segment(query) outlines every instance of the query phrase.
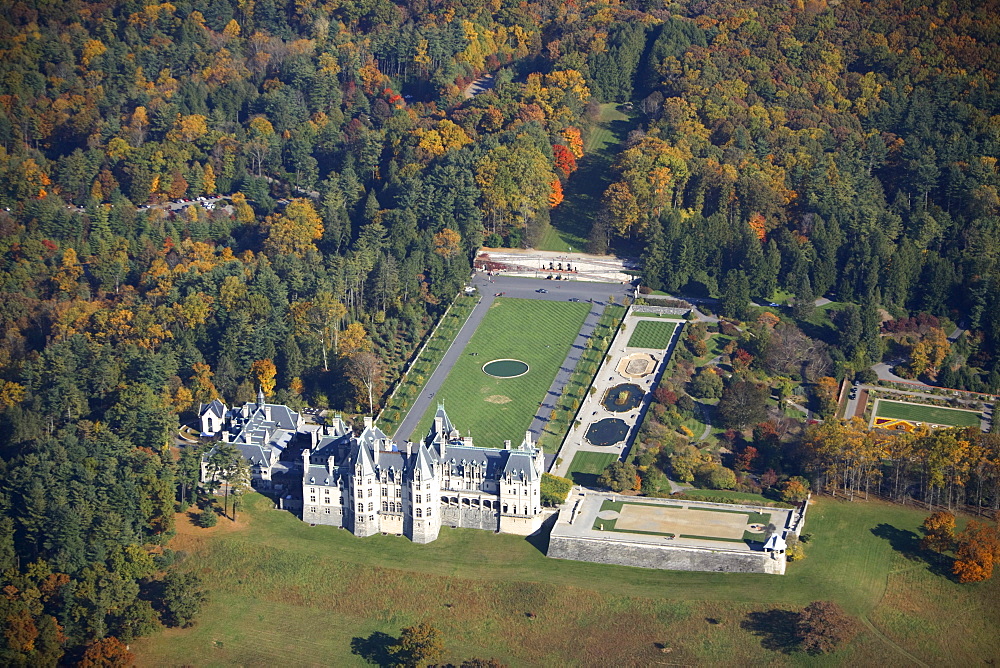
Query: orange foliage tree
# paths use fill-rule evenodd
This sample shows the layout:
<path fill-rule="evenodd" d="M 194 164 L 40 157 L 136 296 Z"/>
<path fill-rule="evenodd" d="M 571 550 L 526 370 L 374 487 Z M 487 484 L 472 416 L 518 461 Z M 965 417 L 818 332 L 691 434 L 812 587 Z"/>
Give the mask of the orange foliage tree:
<path fill-rule="evenodd" d="M 564 197 L 562 185 L 559 179 L 557 178 L 551 181 L 550 186 L 549 204 L 552 209 L 557 206 L 563 201 Z"/>
<path fill-rule="evenodd" d="M 953 571 L 961 583 L 979 582 L 989 579 L 992 575 L 994 563 L 1000 558 L 1000 539 L 997 528 L 974 520 L 957 536 L 956 560 L 953 567 Z"/>

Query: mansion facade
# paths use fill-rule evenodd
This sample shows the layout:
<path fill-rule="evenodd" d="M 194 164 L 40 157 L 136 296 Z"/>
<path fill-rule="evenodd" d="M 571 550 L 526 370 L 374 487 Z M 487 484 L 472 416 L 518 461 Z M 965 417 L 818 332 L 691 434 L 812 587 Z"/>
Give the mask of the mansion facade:
<path fill-rule="evenodd" d="M 231 411 L 218 401 L 201 407 L 202 435 L 222 435 L 222 442 L 234 444 L 251 466 L 254 485 L 270 490 L 275 471 L 289 472 L 288 464 L 279 458 L 295 438 L 307 440 L 301 456 L 302 520 L 309 523 L 342 527 L 361 537 L 382 533 L 403 535 L 420 544 L 435 540 L 442 525 L 527 535 L 541 528 L 540 482 L 545 466 L 543 451 L 532 441 L 530 431 L 516 448 L 507 440 L 503 449 L 474 446 L 470 437 L 462 437 L 439 404 L 431 429 L 423 440 L 398 446 L 367 417 L 359 436 L 338 415 L 323 425 L 306 423 L 301 416 L 285 406 L 268 404 L 260 394 L 257 401 Z M 203 458 L 202 480 L 207 482 L 209 451 Z"/>

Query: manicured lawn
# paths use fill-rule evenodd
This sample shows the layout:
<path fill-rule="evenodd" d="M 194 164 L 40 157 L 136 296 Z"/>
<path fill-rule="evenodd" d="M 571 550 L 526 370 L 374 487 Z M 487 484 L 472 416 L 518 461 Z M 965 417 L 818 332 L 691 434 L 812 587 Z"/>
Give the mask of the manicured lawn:
<path fill-rule="evenodd" d="M 876 502 L 847 503 L 827 498 L 813 499 L 804 530 L 813 534 L 803 561 L 790 563 L 786 575 L 673 572 L 555 560 L 543 556 L 537 540 L 482 531 L 443 529 L 437 542 L 421 546 L 390 535 L 359 539 L 341 529 L 308 526 L 256 494 L 247 497 L 244 530 L 177 536 L 171 547 L 188 552 L 182 567 L 198 571 L 205 580 L 209 600 L 193 628 L 171 630 L 131 643 L 141 666 L 320 665 L 365 666 L 351 651 L 352 638 L 378 640 L 377 632 L 397 637 L 401 627 L 426 619 L 443 631 L 449 661 L 491 656 L 511 665 L 654 665 L 666 660 L 657 643 L 669 643 L 671 664 L 779 665 L 812 663 L 816 659 L 800 653 L 787 654 L 767 648 L 791 612 L 815 600 L 835 600 L 853 615 L 867 614 L 880 631 L 931 665 L 973 665 L 1000 652 L 996 629 L 1000 627 L 1000 577 L 980 585 L 959 585 L 940 575 L 921 557 L 906 558 L 926 511 Z M 823 659 L 827 665 L 912 665 L 912 661 L 865 628 L 849 647 Z"/>
<path fill-rule="evenodd" d="M 455 301 L 432 334 L 423 350 L 395 389 L 395 393 L 388 398 L 386 408 L 379 414 L 377 424 L 385 433 L 392 435 L 398 427 L 413 402 L 417 398 L 436 367 L 464 325 L 479 299 L 478 295 L 461 295 Z"/>
<path fill-rule="evenodd" d="M 582 325 L 590 308 L 589 304 L 507 298 L 498 298 L 472 337 L 435 398 L 435 403 L 443 402 L 450 418 L 463 435 L 470 432 L 478 446 L 502 448 L 504 440 L 511 440 L 516 447 L 522 440 Z M 481 368 L 493 359 L 520 359 L 529 365 L 528 374 L 515 378 L 500 379 L 486 375 Z M 432 405 L 422 419 L 412 439 L 422 438 L 431 426 L 436 406 Z"/>
<path fill-rule="evenodd" d="M 618 455 L 611 453 L 604 453 L 589 451 L 580 451 L 575 454 L 570 466 L 567 476 L 577 484 L 590 487 L 595 486 L 597 477 L 611 464 L 618 459 Z"/>
<path fill-rule="evenodd" d="M 955 426 L 980 426 L 981 422 L 980 414 L 977 412 L 951 409 L 937 406 L 919 405 L 889 401 L 883 399 L 878 402 L 877 417 L 907 420 L 918 422 Z"/>
<path fill-rule="evenodd" d="M 641 321 L 637 322 L 628 343 L 629 347 L 664 349 L 668 346 L 677 324 L 670 322 Z"/>

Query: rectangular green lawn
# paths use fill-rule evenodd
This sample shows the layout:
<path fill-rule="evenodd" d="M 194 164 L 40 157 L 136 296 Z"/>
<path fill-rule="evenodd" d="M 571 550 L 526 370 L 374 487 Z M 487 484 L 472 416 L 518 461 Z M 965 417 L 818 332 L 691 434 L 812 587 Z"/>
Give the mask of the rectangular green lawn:
<path fill-rule="evenodd" d="M 641 320 L 636 323 L 633 333 L 629 340 L 628 346 L 633 347 L 657 349 L 665 349 L 669 343 L 677 324 L 672 322 L 661 322 Z"/>
<path fill-rule="evenodd" d="M 577 484 L 591 487 L 596 485 L 596 479 L 609 465 L 619 458 L 615 453 L 605 453 L 586 451 L 578 451 L 574 456 L 567 476 Z"/>
<path fill-rule="evenodd" d="M 979 413 L 971 411 L 958 410 L 928 405 L 918 405 L 882 400 L 878 404 L 877 417 L 907 420 L 932 424 L 938 424 L 956 426 L 980 426 L 981 420 Z"/>
<path fill-rule="evenodd" d="M 582 326 L 590 308 L 589 304 L 508 298 L 497 298 L 447 377 L 432 406 L 423 417 L 411 439 L 423 438 L 432 424 L 437 402 L 443 402 L 450 419 L 463 436 L 471 432 L 477 446 L 502 448 L 504 440 L 511 440 L 515 447 L 521 442 Z M 495 378 L 483 373 L 482 366 L 495 359 L 518 359 L 528 364 L 529 372 L 514 378 Z"/>

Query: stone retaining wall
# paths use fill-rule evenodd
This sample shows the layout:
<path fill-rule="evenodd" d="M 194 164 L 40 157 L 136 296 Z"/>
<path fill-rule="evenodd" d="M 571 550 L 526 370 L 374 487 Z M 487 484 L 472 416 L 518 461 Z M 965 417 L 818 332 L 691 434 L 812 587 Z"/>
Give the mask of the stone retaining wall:
<path fill-rule="evenodd" d="M 497 511 L 487 509 L 448 505 L 440 505 L 441 522 L 442 526 L 447 526 L 463 528 L 472 528 L 493 531 L 498 531 L 499 523 Z"/>
<path fill-rule="evenodd" d="M 673 545 L 656 545 L 636 543 L 625 541 L 568 536 L 550 536 L 547 557 L 647 568 L 689 571 L 784 574 L 785 568 L 785 555 L 776 555 L 773 559 L 771 553 L 717 550 Z"/>

